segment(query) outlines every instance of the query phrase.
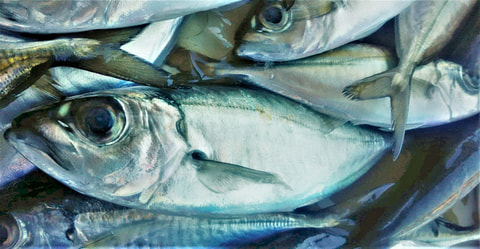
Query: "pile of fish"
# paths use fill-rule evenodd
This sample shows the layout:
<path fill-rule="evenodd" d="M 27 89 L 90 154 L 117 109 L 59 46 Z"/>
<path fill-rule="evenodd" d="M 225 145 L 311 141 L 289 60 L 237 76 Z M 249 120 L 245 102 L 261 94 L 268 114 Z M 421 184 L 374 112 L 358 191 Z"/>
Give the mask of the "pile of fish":
<path fill-rule="evenodd" d="M 471 246 L 476 249 L 480 242 L 478 211 L 478 186 L 480 179 L 480 13 L 479 0 L 400 0 L 388 1 L 354 0 L 183 0 L 102 0 L 88 1 L 14 0 L 0 2 L 0 248 L 148 248 L 171 247 L 312 248 L 383 248 Z"/>

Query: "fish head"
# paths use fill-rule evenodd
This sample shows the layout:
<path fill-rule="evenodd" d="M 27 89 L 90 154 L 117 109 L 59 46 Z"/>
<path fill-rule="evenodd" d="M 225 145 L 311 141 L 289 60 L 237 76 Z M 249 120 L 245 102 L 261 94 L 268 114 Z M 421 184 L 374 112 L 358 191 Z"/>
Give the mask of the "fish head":
<path fill-rule="evenodd" d="M 81 95 L 55 104 L 30 111 L 19 116 L 12 122 L 12 126 L 3 136 L 24 156 L 43 171 L 80 192 L 100 198 L 107 196 L 129 196 L 140 193 L 157 182 L 168 179 L 180 162 L 186 145 L 176 126 L 181 116 L 177 108 L 162 99 L 156 98 L 153 89 L 147 88 L 153 91 L 127 91 L 120 89 Z"/>
<path fill-rule="evenodd" d="M 328 14 L 336 8 L 336 1 L 314 1 L 307 0 L 303 1 L 294 1 L 293 4 L 289 4 L 290 1 L 267 1 L 259 7 L 257 12 L 253 16 L 250 22 L 250 26 L 245 30 L 239 46 L 236 51 L 238 56 L 248 58 L 259 61 L 284 61 L 302 58 L 310 55 L 315 50 L 328 44 L 329 36 L 329 31 L 332 21 L 332 16 Z"/>

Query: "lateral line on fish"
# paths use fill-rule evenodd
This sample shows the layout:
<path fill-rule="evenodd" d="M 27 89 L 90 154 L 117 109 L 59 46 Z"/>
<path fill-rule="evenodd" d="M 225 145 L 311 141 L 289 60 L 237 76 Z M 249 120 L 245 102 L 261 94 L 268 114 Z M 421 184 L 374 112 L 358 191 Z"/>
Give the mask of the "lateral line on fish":
<path fill-rule="evenodd" d="M 208 103 L 208 105 L 204 103 L 192 101 L 188 103 L 181 103 L 180 106 L 192 106 L 196 107 L 213 108 L 236 109 L 240 110 L 249 111 L 262 114 L 267 112 L 263 109 L 259 109 L 243 106 L 236 106 L 232 105 L 220 104 Z M 326 137 L 331 131 L 327 132 L 323 132 L 320 128 L 310 126 L 305 123 L 298 120 L 293 119 L 288 116 L 283 116 L 277 115 L 273 113 L 268 113 L 271 116 L 282 120 L 286 120 L 294 123 L 303 127 L 311 130 L 320 132 L 325 133 Z M 345 141 L 359 142 L 366 143 L 376 143 L 381 142 L 384 140 L 375 138 L 368 137 L 363 140 L 359 140 L 354 138 L 348 137 L 337 137 L 337 139 Z M 321 115 L 325 115 L 326 114 L 318 113 Z M 319 126 L 321 125 L 319 122 Z M 336 129 L 332 129 L 332 131 L 334 130 Z"/>

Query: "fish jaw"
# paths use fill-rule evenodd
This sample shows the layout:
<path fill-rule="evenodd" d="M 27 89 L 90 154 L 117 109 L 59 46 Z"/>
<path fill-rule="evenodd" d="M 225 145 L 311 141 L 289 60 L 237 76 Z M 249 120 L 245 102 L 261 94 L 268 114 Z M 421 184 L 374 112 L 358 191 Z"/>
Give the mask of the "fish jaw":
<path fill-rule="evenodd" d="M 174 172 L 184 155 L 185 144 L 177 140 L 168 140 L 174 137 L 181 140 L 181 136 L 176 136 L 176 124 L 179 113 L 165 102 L 157 101 L 150 102 L 143 98 L 150 93 L 135 92 L 126 97 L 117 89 L 118 95 L 100 96 L 95 93 L 84 94 L 53 105 L 25 113 L 15 119 L 11 127 L 5 134 L 5 138 L 22 154 L 30 161 L 48 174 L 79 192 L 102 199 L 126 205 L 121 200 L 136 198 L 140 195 L 145 202 L 149 200 L 149 193 L 157 188 L 157 184 L 163 184 Z M 114 109 L 115 123 L 119 128 L 112 128 L 111 133 L 116 134 L 112 140 L 103 142 L 90 133 L 84 133 L 89 121 L 86 114 L 102 105 L 109 105 Z M 149 115 L 151 108 L 156 108 L 169 114 L 163 115 L 155 113 L 165 118 L 156 123 L 150 119 L 155 114 Z M 157 125 L 169 129 L 164 136 L 162 129 L 158 129 Z"/>
<path fill-rule="evenodd" d="M 14 123 L 23 122 L 31 122 L 36 121 L 20 115 L 13 124 L 12 128 L 7 129 L 4 135 L 5 140 L 14 146 L 17 151 L 35 165 L 54 177 L 59 180 L 68 179 L 71 175 L 71 171 L 74 170 L 74 166 L 67 161 L 63 160 L 59 154 L 55 152 L 58 148 L 41 134 L 41 131 L 35 129 L 35 127 L 23 128 L 17 127 Z M 68 184 L 71 184 L 72 188 L 79 189 L 83 188 L 84 185 L 89 185 L 82 181 L 69 181 Z M 71 151 L 75 151 L 75 149 L 71 147 L 65 147 L 63 148 Z"/>

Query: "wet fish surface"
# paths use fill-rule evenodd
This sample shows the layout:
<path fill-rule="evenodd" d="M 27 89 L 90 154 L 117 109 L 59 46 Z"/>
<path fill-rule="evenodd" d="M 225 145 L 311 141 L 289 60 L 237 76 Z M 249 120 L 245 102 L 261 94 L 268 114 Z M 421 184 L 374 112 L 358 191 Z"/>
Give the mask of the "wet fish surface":
<path fill-rule="evenodd" d="M 391 108 L 394 134 L 395 138 L 395 145 L 393 149 L 393 153 L 398 156 L 403 143 L 405 128 L 409 112 L 409 104 L 411 92 L 411 78 L 416 66 L 436 55 L 448 42 L 458 27 L 474 5 L 476 1 L 472 0 L 443 0 L 441 1 L 417 1 L 410 6 L 407 10 L 401 13 L 397 19 L 396 45 L 396 49 L 399 60 L 399 65 L 395 68 L 384 73 L 378 74 L 359 81 L 351 86 L 346 87 L 344 91 L 345 96 L 352 99 L 365 99 L 380 98 L 389 96 L 391 100 Z"/>
<path fill-rule="evenodd" d="M 146 0 L 132 1 L 108 0 L 68 1 L 36 0 L 15 0 L 13 1 L 4 1 L 0 2 L 0 27 L 11 31 L 31 33 L 70 33 L 98 29 L 108 29 L 142 25 L 143 24 L 175 18 L 191 14 L 197 12 L 216 8 L 234 3 L 240 2 L 241 0 L 205 0 L 183 1 L 159 0 L 152 1 Z"/>
<path fill-rule="evenodd" d="M 83 95 L 44 109 L 25 114 L 15 120 L 5 136 L 22 154 L 44 171 L 78 191 L 105 200 L 132 207 L 183 214 L 247 214 L 265 212 L 290 211 L 300 206 L 310 204 L 346 186 L 367 171 L 390 145 L 390 141 L 385 134 L 352 125 L 312 111 L 307 108 L 288 99 L 259 90 L 212 86 L 180 89 L 126 88 Z"/>
<path fill-rule="evenodd" d="M 292 1 L 265 1 L 265 5 L 252 20 L 252 28 L 243 36 L 242 41 L 237 50 L 237 55 L 259 61 L 284 61 L 298 59 L 325 52 L 369 35 L 378 29 L 387 21 L 397 15 L 403 10 L 412 4 L 412 0 L 382 1 L 348 0 L 328 1 L 296 0 L 291 7 L 287 4 Z M 328 6 L 332 6 L 329 10 Z"/>
<path fill-rule="evenodd" d="M 273 63 L 266 65 L 234 65 L 212 64 L 213 70 L 212 75 L 233 77 L 245 79 L 253 84 L 290 98 L 307 105 L 318 111 L 349 121 L 355 124 L 366 124 L 380 127 L 384 129 L 391 129 L 392 121 L 387 99 L 376 99 L 361 101 L 354 101 L 345 98 L 342 93 L 343 89 L 354 82 L 394 67 L 396 61 L 390 53 L 382 48 L 364 44 L 351 44 L 323 54 L 289 62 Z M 478 88 L 473 87 L 479 84 L 478 79 L 469 76 L 460 65 L 442 60 L 437 60 L 426 65 L 417 67 L 412 77 L 412 84 L 409 116 L 406 123 L 406 129 L 411 129 L 438 125 L 450 122 L 474 115 L 480 111 L 480 96 Z"/>

